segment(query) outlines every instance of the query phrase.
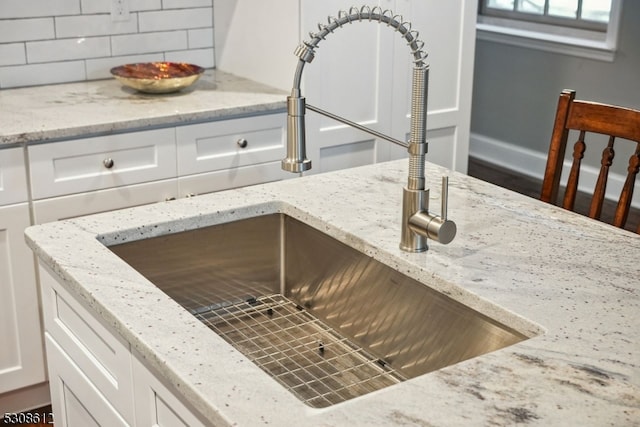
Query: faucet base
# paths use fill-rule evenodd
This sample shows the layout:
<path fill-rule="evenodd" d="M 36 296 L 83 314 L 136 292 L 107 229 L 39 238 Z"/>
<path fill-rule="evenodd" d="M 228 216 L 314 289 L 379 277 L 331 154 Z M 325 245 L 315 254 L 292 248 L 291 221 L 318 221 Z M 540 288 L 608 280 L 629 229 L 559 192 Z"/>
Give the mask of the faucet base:
<path fill-rule="evenodd" d="M 456 224 L 446 218 L 445 208 L 446 204 L 443 204 L 443 209 L 442 216 L 434 215 L 428 212 L 429 198 L 429 190 L 412 190 L 405 187 L 403 190 L 403 202 L 401 240 L 400 249 L 409 252 L 422 252 L 428 250 L 427 238 L 437 241 L 442 244 L 448 244 L 453 240 L 456 234 L 457 230 Z M 443 200 L 447 198 L 443 191 Z"/>
<path fill-rule="evenodd" d="M 403 194 L 402 221 L 400 249 L 407 252 L 423 252 L 428 250 L 427 240 L 427 236 L 415 232 L 410 226 L 410 220 L 417 212 L 428 212 L 429 196 L 429 190 L 413 190 L 403 187 Z"/>
<path fill-rule="evenodd" d="M 294 173 L 299 173 L 304 172 L 311 169 L 311 160 L 306 159 L 306 158 L 302 161 L 297 161 L 294 159 L 290 159 L 289 158 L 281 160 L 281 168 L 286 171 Z"/>

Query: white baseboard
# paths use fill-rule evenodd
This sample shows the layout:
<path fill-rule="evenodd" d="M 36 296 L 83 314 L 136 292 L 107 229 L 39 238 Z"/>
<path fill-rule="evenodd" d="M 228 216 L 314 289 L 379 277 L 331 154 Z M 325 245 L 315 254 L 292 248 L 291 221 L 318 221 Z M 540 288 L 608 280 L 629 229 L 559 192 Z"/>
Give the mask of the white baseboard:
<path fill-rule="evenodd" d="M 521 147 L 513 144 L 475 133 L 471 133 L 469 151 L 470 156 L 506 169 L 523 174 L 530 177 L 542 180 L 546 163 L 547 154 Z M 590 192 L 595 186 L 599 169 L 591 166 L 583 166 L 580 178 L 579 191 Z M 607 184 L 606 198 L 610 200 L 618 200 L 622 188 L 626 179 L 622 174 L 610 173 Z M 633 194 L 632 204 L 633 208 L 640 208 L 640 187 Z M 564 164 L 562 184 L 566 183 L 571 164 L 570 161 L 565 160 Z"/>

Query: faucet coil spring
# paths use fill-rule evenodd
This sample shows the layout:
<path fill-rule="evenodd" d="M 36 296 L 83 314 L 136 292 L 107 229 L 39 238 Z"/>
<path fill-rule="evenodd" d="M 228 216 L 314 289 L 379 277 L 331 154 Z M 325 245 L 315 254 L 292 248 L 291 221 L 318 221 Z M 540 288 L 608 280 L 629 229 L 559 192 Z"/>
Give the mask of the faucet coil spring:
<path fill-rule="evenodd" d="M 385 24 L 393 28 L 403 36 L 410 48 L 416 65 L 423 66 L 428 54 L 423 50 L 425 43 L 419 39 L 419 32 L 412 29 L 410 21 L 405 21 L 401 15 L 394 15 L 392 11 L 376 6 L 372 8 L 366 5 L 359 8 L 355 7 L 351 7 L 348 11 L 342 10 L 338 12 L 338 16 L 328 16 L 326 24 L 318 23 L 318 32 L 309 32 L 311 40 L 304 42 L 296 51 L 296 55 L 302 60 L 310 63 L 314 56 L 313 51 L 318 45 L 321 40 L 325 40 L 327 36 L 335 31 L 335 30 L 353 22 L 367 20 Z"/>

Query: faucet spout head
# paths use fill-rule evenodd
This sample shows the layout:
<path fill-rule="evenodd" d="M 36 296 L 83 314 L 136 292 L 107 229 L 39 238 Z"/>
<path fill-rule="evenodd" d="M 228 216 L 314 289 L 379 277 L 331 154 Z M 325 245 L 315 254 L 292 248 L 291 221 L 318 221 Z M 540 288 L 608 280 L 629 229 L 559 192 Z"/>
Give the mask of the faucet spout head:
<path fill-rule="evenodd" d="M 287 99 L 287 107 L 288 111 L 287 124 L 287 157 L 281 161 L 281 166 L 283 170 L 295 173 L 299 173 L 311 169 L 311 161 L 306 158 L 305 121 L 305 98 L 293 93 Z"/>

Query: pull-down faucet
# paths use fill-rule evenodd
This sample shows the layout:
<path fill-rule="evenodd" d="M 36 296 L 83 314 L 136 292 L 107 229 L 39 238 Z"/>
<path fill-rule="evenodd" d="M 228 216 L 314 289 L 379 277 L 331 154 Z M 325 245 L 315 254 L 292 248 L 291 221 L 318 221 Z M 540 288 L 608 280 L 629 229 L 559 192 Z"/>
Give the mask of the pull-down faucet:
<path fill-rule="evenodd" d="M 418 32 L 411 29 L 411 24 L 388 10 L 382 10 L 379 6 L 372 7 L 364 6 L 359 9 L 352 7 L 348 12 L 340 11 L 337 18 L 329 16 L 327 24 L 318 24 L 318 33 L 310 33 L 311 40 L 298 46 L 295 52 L 299 59 L 295 75 L 293 88 L 287 100 L 288 117 L 287 122 L 287 157 L 282 160 L 282 168 L 287 171 L 298 173 L 311 169 L 311 161 L 306 158 L 305 127 L 305 112 L 307 108 L 318 113 L 407 148 L 409 155 L 409 172 L 407 186 L 403 188 L 402 227 L 400 249 L 410 252 L 421 252 L 428 249 L 427 237 L 445 244 L 452 241 L 456 233 L 456 224 L 446 218 L 447 202 L 447 178 L 443 177 L 441 198 L 442 206 L 441 215 L 434 215 L 428 212 L 429 190 L 425 188 L 425 156 L 427 151 L 426 132 L 426 111 L 429 67 L 425 62 L 427 55 L 423 50 L 424 43 L 418 39 Z M 308 104 L 301 95 L 301 78 L 305 63 L 313 61 L 318 43 L 328 35 L 345 24 L 365 20 L 384 23 L 398 31 L 409 44 L 414 61 L 412 88 L 410 137 L 408 144 L 395 139 Z"/>

